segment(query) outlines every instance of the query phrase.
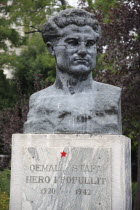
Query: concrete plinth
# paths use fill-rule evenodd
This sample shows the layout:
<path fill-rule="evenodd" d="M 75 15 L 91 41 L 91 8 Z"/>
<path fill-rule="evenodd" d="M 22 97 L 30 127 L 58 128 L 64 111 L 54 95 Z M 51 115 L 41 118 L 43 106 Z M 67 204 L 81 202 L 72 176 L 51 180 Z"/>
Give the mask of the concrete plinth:
<path fill-rule="evenodd" d="M 12 161 L 11 184 L 10 206 L 10 210 L 131 210 L 131 159 L 130 155 L 131 151 L 130 141 L 127 137 L 120 135 L 111 135 L 65 134 L 14 134 L 12 144 Z"/>

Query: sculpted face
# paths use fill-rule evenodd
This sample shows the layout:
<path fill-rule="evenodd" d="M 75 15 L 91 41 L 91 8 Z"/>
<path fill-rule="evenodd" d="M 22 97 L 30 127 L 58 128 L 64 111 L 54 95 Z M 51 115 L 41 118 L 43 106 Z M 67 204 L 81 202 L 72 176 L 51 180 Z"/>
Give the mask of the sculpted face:
<path fill-rule="evenodd" d="M 62 29 L 61 33 L 63 35 L 56 44 L 53 45 L 49 43 L 47 47 L 51 48 L 52 55 L 54 55 L 56 59 L 56 65 L 58 70 L 72 74 L 85 74 L 90 73 L 95 66 L 96 64 L 96 56 L 97 52 L 96 45 L 96 34 L 93 29 L 89 26 L 84 26 L 80 27 L 75 25 L 69 25 Z"/>

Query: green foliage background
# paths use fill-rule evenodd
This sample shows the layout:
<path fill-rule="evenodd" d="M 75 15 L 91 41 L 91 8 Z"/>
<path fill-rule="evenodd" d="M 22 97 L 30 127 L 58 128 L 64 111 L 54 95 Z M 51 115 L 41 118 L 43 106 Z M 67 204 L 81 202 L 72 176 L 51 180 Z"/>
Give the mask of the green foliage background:
<path fill-rule="evenodd" d="M 4 171 L 0 171 L 0 209 L 3 210 L 9 210 L 9 204 L 10 188 L 10 170 L 6 169 Z"/>
<path fill-rule="evenodd" d="M 55 81 L 55 62 L 54 58 L 50 56 L 41 36 L 41 29 L 42 25 L 50 15 L 56 12 L 69 7 L 65 0 L 38 0 L 34 1 L 30 0 L 13 0 L 12 4 L 8 4 L 8 0 L 1 0 L 0 5 L 0 13 L 2 14 L 0 17 L 0 152 L 4 154 L 10 154 L 11 144 L 11 133 L 22 132 L 23 123 L 25 122 L 28 110 L 28 103 L 29 97 L 32 93 L 49 86 Z M 102 28 L 102 37 L 100 41 L 98 52 L 97 63 L 96 68 L 93 73 L 93 77 L 98 81 L 103 82 L 122 87 L 122 108 L 123 134 L 131 138 L 132 140 L 132 151 L 133 181 L 136 183 L 138 155 L 137 151 L 140 133 L 140 98 L 139 100 L 140 89 L 139 58 L 137 53 L 140 46 L 140 34 L 138 17 L 140 13 L 139 0 L 131 0 L 127 2 L 122 0 L 108 0 L 79 0 L 79 4 L 85 9 L 90 12 L 94 12 Z M 1 193 L 0 196 L 0 205 L 7 205 L 8 199 L 8 188 L 4 189 L 0 184 Z M 5 66 L 13 70 L 13 78 L 8 80 L 3 73 Z M 24 37 L 14 28 L 22 26 L 24 33 Z M 22 50 L 19 56 L 14 51 L 14 47 L 20 47 Z M 107 46 L 106 50 L 103 54 L 103 50 L 102 46 Z M 129 31 L 135 31 L 134 35 L 130 35 Z M 1 200 L 5 197 L 5 203 L 1 204 Z M 3 172 L 5 177 L 7 177 L 8 171 Z M 136 188 L 136 184 L 133 185 L 134 193 Z M 5 182 L 6 187 L 8 183 Z"/>

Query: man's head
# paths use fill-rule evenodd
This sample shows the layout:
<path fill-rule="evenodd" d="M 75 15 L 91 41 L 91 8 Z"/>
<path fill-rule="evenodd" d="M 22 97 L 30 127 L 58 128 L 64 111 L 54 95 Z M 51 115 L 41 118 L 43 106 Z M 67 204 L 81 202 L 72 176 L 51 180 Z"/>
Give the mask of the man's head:
<path fill-rule="evenodd" d="M 100 36 L 100 28 L 96 19 L 94 15 L 80 9 L 68 9 L 63 11 L 62 11 L 49 19 L 43 26 L 42 31 L 43 40 L 47 45 L 51 54 L 55 56 L 56 60 L 57 69 L 61 71 L 73 74 L 85 73 L 89 73 L 95 67 L 96 61 L 96 43 Z"/>

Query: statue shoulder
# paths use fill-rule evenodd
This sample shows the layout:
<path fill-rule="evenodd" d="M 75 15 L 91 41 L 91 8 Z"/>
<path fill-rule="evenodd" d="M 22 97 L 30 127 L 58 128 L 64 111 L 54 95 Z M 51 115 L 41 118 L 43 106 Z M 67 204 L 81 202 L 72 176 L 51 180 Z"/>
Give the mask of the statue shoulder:
<path fill-rule="evenodd" d="M 107 96 L 116 96 L 121 97 L 121 95 L 122 89 L 119 87 L 108 84 L 98 82 L 94 81 L 95 84 L 94 84 L 96 88 L 97 91 L 101 92 Z"/>
<path fill-rule="evenodd" d="M 30 101 L 29 102 L 30 106 L 38 101 L 39 101 L 45 97 L 47 96 L 48 97 L 52 95 L 54 91 L 53 85 L 51 86 L 50 86 L 44 89 L 34 93 L 30 96 Z"/>

